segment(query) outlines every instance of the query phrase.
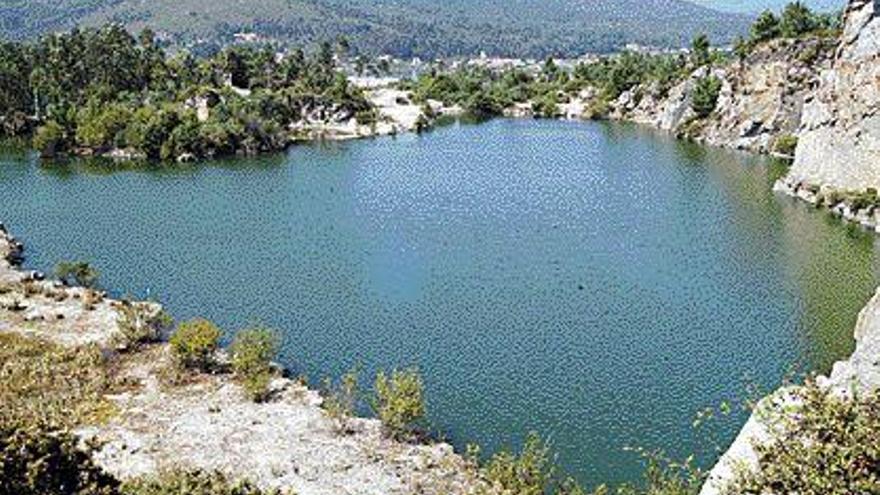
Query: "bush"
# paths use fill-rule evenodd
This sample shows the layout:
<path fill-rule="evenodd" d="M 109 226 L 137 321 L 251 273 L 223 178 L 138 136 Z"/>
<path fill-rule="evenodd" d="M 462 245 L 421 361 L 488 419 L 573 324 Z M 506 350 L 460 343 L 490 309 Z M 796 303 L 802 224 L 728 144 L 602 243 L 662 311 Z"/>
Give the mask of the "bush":
<path fill-rule="evenodd" d="M 774 144 L 774 151 L 777 153 L 788 156 L 793 156 L 795 152 L 798 142 L 798 137 L 791 135 L 783 135 L 778 138 Z"/>
<path fill-rule="evenodd" d="M 79 440 L 74 436 L 67 433 L 50 432 L 34 428 L 24 428 L 14 429 L 0 425 L 0 493 L 13 495 L 113 495 L 117 493 L 118 482 L 95 465 L 89 452 L 78 447 Z"/>
<path fill-rule="evenodd" d="M 782 14 L 779 25 L 779 29 L 782 36 L 790 38 L 795 38 L 812 31 L 816 29 L 816 20 L 811 10 L 800 1 L 795 1 L 786 5 Z"/>
<path fill-rule="evenodd" d="M 146 478 L 126 483 L 121 488 L 120 495 L 271 495 L 279 495 L 282 493 L 276 490 L 266 491 L 261 490 L 250 482 L 246 481 L 233 482 L 220 472 L 210 473 L 198 471 L 190 472 L 176 472 L 166 473 L 158 477 Z"/>
<path fill-rule="evenodd" d="M 548 93 L 536 99 L 532 104 L 532 109 L 535 116 L 541 118 L 555 118 L 559 117 L 561 113 L 559 109 L 556 93 Z"/>
<path fill-rule="evenodd" d="M 348 419 L 354 416 L 358 403 L 358 390 L 359 374 L 356 368 L 346 373 L 341 379 L 339 385 L 334 387 L 332 383 L 329 379 L 325 380 L 324 387 L 324 400 L 322 405 L 327 414 L 335 423 L 340 432 L 348 432 Z"/>
<path fill-rule="evenodd" d="M 758 18 L 751 28 L 751 39 L 755 42 L 761 42 L 776 38 L 780 33 L 779 19 L 769 10 L 765 10 Z"/>
<path fill-rule="evenodd" d="M 484 475 L 490 486 L 500 493 L 508 493 L 520 495 L 541 495 L 551 492 L 551 486 L 556 470 L 550 459 L 550 452 L 549 448 L 536 433 L 531 433 L 527 438 L 522 450 L 519 455 L 504 451 L 494 455 L 484 469 Z"/>
<path fill-rule="evenodd" d="M 186 368 L 192 368 L 204 370 L 209 369 L 213 362 L 213 356 L 218 347 L 221 334 L 220 329 L 210 321 L 203 319 L 196 319 L 179 325 L 177 330 L 170 340 L 170 346 L 179 364 Z"/>
<path fill-rule="evenodd" d="M 699 118 L 703 118 L 707 117 L 713 112 L 716 107 L 722 84 L 721 80 L 714 76 L 708 76 L 698 80 L 693 90 L 691 106 L 693 110 Z"/>
<path fill-rule="evenodd" d="M 52 157 L 66 149 L 65 136 L 64 128 L 54 120 L 50 120 L 38 128 L 33 138 L 33 147 L 38 150 L 43 157 Z"/>
<path fill-rule="evenodd" d="M 57 278 L 68 285 L 76 285 L 87 288 L 94 288 L 100 273 L 88 263 L 80 261 L 76 262 L 62 261 L 57 264 L 55 271 Z"/>
<path fill-rule="evenodd" d="M 388 434 L 394 438 L 401 439 L 411 436 L 426 414 L 426 406 L 423 394 L 423 383 L 419 372 L 415 369 L 407 370 L 394 370 L 390 376 L 380 371 L 377 375 L 374 386 L 376 396 L 374 402 L 374 408 Z"/>
<path fill-rule="evenodd" d="M 122 349 L 133 349 L 145 343 L 154 342 L 160 339 L 163 333 L 170 328 L 173 323 L 170 315 L 152 305 L 144 303 L 136 303 L 124 300 L 117 309 L 118 313 L 117 324 L 118 331 L 114 338 L 115 344 Z"/>
<path fill-rule="evenodd" d="M 692 62 L 695 67 L 701 67 L 708 64 L 711 60 L 711 52 L 710 54 L 711 44 L 709 38 L 704 34 L 700 34 L 693 39 L 691 47 L 691 58 Z"/>
<path fill-rule="evenodd" d="M 109 376 L 106 359 L 97 347 L 66 348 L 50 342 L 9 333 L 0 333 L 0 418 L 0 425 L 29 426 L 44 424 L 71 428 L 85 421 L 99 421 L 112 412 L 112 405 L 103 398 L 113 384 Z"/>
<path fill-rule="evenodd" d="M 273 374 L 272 362 L 277 352 L 277 337 L 273 331 L 263 328 L 253 328 L 238 332 L 231 348 L 232 354 L 232 364 L 234 372 L 239 376 L 249 398 L 258 402 L 265 400 L 268 395 L 268 387 Z"/>
<path fill-rule="evenodd" d="M 877 441 L 877 433 L 880 429 L 880 396 L 875 392 L 865 397 L 845 398 L 810 383 L 797 393 L 797 402 L 771 405 L 766 419 L 777 434 L 770 443 L 757 446 L 759 470 L 740 472 L 729 491 L 737 494 L 796 493 L 802 495 L 839 495 L 877 493 L 880 470 L 880 445 Z"/>

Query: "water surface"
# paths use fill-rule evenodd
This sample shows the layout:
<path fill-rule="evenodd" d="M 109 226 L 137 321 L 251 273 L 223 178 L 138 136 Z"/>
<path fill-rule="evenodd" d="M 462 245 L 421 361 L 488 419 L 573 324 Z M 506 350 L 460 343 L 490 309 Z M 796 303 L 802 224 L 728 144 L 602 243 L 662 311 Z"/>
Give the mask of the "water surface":
<path fill-rule="evenodd" d="M 626 446 L 661 448 L 675 456 L 711 451 L 712 441 L 728 443 L 743 420 L 742 414 L 710 431 L 712 440 L 691 430 L 694 412 L 743 394 L 750 386 L 773 388 L 791 371 L 824 371 L 852 350 L 851 328 L 880 275 L 874 237 L 769 190 L 785 167 L 761 158 L 682 143 L 661 134 L 625 125 L 498 120 L 479 126 L 452 126 L 424 135 L 295 148 L 285 155 L 184 166 L 119 171 L 98 163 L 76 162 L 67 166 L 39 166 L 33 157 L 9 151 L 0 155 L 0 216 L 27 245 L 28 265 L 49 272 L 59 259 L 88 259 L 102 271 L 101 282 L 115 293 L 157 297 L 180 319 L 207 316 L 231 332 L 258 320 L 283 333 L 283 362 L 316 381 L 359 364 L 367 376 L 382 367 L 418 365 L 425 376 L 432 424 L 459 445 L 474 440 L 491 449 L 518 444 L 531 429 L 551 439 L 563 465 L 588 484 L 635 479 L 639 472 L 637 458 Z"/>

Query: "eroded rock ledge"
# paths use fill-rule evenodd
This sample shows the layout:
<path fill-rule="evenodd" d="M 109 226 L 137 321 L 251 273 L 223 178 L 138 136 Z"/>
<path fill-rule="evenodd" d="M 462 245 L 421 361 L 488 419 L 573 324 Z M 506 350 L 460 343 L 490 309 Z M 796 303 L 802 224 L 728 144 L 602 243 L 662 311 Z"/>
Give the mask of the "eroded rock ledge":
<path fill-rule="evenodd" d="M 85 438 L 95 438 L 104 445 L 94 456 L 99 465 L 122 480 L 172 469 L 219 470 L 234 478 L 247 478 L 263 487 L 283 487 L 301 495 L 408 495 L 414 493 L 448 495 L 472 493 L 479 483 L 475 470 L 446 443 L 415 445 L 387 439 L 377 419 L 352 419 L 346 426 L 350 432 L 340 433 L 336 422 L 323 411 L 321 395 L 295 380 L 276 378 L 271 385 L 273 399 L 259 405 L 248 400 L 239 385 L 228 375 L 200 374 L 171 385 L 162 376 L 172 362 L 168 346 L 160 343 L 129 353 L 115 372 L 129 387 L 117 395 L 108 397 L 115 407 L 115 414 L 103 424 L 82 425 L 77 433 Z M 24 246 L 0 226 L 0 332 L 15 332 L 67 346 L 97 345 L 111 352 L 121 304 L 133 304 L 114 300 L 100 292 L 66 286 L 20 267 Z"/>

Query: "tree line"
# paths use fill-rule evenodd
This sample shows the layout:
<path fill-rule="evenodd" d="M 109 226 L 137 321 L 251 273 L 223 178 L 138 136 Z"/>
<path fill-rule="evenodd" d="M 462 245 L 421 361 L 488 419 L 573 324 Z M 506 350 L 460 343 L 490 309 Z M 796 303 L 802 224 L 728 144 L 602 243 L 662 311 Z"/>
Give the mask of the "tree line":
<path fill-rule="evenodd" d="M 7 136 L 33 136 L 33 145 L 48 156 L 61 152 L 100 153 L 116 149 L 149 159 L 175 159 L 183 156 L 210 157 L 235 153 L 247 154 L 282 149 L 292 139 L 286 126 L 307 116 L 319 119 L 346 119 L 354 117 L 368 124 L 375 116 L 371 104 L 335 67 L 336 47 L 326 42 L 308 54 L 301 48 L 279 53 L 270 46 L 234 45 L 211 57 L 197 58 L 184 51 L 170 54 L 160 47 L 150 29 L 133 36 L 120 26 L 113 24 L 94 29 L 75 29 L 67 33 L 48 36 L 34 43 L 0 43 L 0 133 Z"/>

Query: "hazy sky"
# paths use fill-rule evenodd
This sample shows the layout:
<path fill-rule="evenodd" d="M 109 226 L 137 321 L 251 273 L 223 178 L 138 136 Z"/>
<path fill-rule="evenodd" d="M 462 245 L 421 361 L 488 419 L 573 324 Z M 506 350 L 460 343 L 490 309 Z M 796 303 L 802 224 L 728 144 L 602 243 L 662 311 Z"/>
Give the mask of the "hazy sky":
<path fill-rule="evenodd" d="M 788 0 L 691 0 L 697 3 L 724 10 L 742 12 L 758 12 L 767 8 L 771 8 L 777 11 L 790 1 Z M 805 0 L 806 4 L 815 9 L 828 10 L 841 9 L 845 4 L 846 0 Z"/>

